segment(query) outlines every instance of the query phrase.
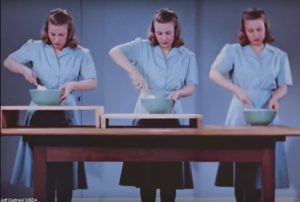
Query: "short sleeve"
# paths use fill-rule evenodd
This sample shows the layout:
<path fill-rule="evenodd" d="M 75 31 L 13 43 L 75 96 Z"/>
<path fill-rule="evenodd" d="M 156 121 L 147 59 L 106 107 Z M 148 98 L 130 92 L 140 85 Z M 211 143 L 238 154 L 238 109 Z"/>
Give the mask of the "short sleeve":
<path fill-rule="evenodd" d="M 228 75 L 231 70 L 233 69 L 234 63 L 235 45 L 226 44 L 221 50 L 219 54 L 217 56 L 215 60 L 212 65 L 212 68 L 214 68 L 224 75 Z"/>
<path fill-rule="evenodd" d="M 194 53 L 191 53 L 190 55 L 190 59 L 188 68 L 187 77 L 185 83 L 185 85 L 197 85 L 198 83 L 198 68 L 196 58 Z"/>
<path fill-rule="evenodd" d="M 97 79 L 96 69 L 95 68 L 95 64 L 91 54 L 89 50 L 88 49 L 84 49 L 83 52 L 83 60 L 81 66 L 80 75 L 82 79 Z"/>
<path fill-rule="evenodd" d="M 140 38 L 138 38 L 134 40 L 123 44 L 119 46 L 120 49 L 126 56 L 130 61 L 131 62 L 135 64 L 138 60 L 142 51 L 143 40 Z"/>
<path fill-rule="evenodd" d="M 292 85 L 292 79 L 290 67 L 289 60 L 287 55 L 286 52 L 284 52 L 281 58 L 280 63 L 280 67 L 279 72 L 277 78 L 277 84 L 280 85 Z"/>
<path fill-rule="evenodd" d="M 31 39 L 29 40 L 17 50 L 9 55 L 10 59 L 11 58 L 18 63 L 23 64 L 25 64 L 33 61 L 34 55 L 34 53 L 37 47 L 36 43 L 32 40 Z"/>

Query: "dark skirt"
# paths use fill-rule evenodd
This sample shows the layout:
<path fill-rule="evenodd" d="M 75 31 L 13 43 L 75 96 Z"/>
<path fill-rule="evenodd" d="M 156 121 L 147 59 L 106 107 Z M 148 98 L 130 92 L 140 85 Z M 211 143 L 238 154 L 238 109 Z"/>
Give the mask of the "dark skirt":
<path fill-rule="evenodd" d="M 257 189 L 261 189 L 261 177 L 262 179 L 261 167 L 258 163 L 242 162 L 234 162 L 236 163 L 228 162 L 221 162 L 219 165 L 217 174 L 216 179 L 216 186 L 247 186 L 253 184 Z M 275 188 L 289 188 L 289 181 L 284 146 L 283 142 L 276 142 L 275 153 Z"/>
<path fill-rule="evenodd" d="M 85 167 L 83 162 L 78 162 L 77 169 L 73 169 L 73 162 L 60 162 L 58 163 L 49 163 L 49 168 L 48 177 L 49 182 L 52 182 L 58 186 L 67 189 L 87 189 L 87 182 L 85 172 Z M 68 127 L 71 123 L 71 119 L 69 119 L 67 114 L 63 111 L 48 111 L 42 110 L 44 111 L 35 111 L 27 122 L 32 127 Z M 52 137 L 44 141 L 53 141 Z"/>
<path fill-rule="evenodd" d="M 256 188 L 256 174 L 258 167 L 258 163 L 246 163 L 248 162 L 238 163 L 227 162 L 223 163 L 224 162 L 220 163 L 219 164 L 218 171 L 217 173 L 215 185 L 217 186 L 224 187 L 247 187 Z"/>
<path fill-rule="evenodd" d="M 120 179 L 120 185 L 142 187 L 151 187 L 156 188 L 169 187 L 179 189 L 186 189 L 193 188 L 192 174 L 189 162 L 128 162 L 124 162 Z M 142 119 L 133 124 L 140 127 L 155 128 L 176 127 L 180 127 L 179 121 L 175 119 L 163 120 L 156 120 Z"/>
<path fill-rule="evenodd" d="M 234 180 L 235 182 L 234 175 L 234 163 L 230 162 L 221 162 L 223 163 L 219 163 L 216 177 L 215 184 L 216 186 L 225 187 L 233 187 L 234 185 Z"/>
<path fill-rule="evenodd" d="M 225 187 L 235 187 L 233 186 L 240 187 L 256 187 L 256 181 L 257 175 L 258 163 L 249 163 L 245 162 L 241 163 L 223 162 L 219 164 L 215 184 L 216 186 Z"/>

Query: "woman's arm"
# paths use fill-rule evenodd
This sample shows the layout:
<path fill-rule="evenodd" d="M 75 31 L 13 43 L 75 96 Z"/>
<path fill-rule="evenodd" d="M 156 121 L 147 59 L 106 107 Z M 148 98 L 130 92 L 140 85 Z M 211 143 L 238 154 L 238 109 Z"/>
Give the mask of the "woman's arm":
<path fill-rule="evenodd" d="M 192 95 L 195 89 L 195 85 L 189 85 L 187 86 L 186 86 L 183 88 L 179 90 L 170 92 L 169 96 L 168 97 L 173 99 L 176 100 L 181 99 L 179 98 L 187 97 Z"/>
<path fill-rule="evenodd" d="M 282 86 L 278 86 L 278 88 L 274 91 L 272 96 L 268 104 L 268 107 L 277 111 L 279 111 L 279 100 L 284 97 L 287 93 L 287 86 L 285 85 L 280 85 Z"/>
<path fill-rule="evenodd" d="M 138 89 L 148 90 L 148 88 L 145 82 L 144 83 L 144 79 L 129 60 L 120 49 L 118 46 L 114 46 L 109 52 L 109 54 L 114 63 L 121 67 L 127 73 L 131 79 L 134 86 Z"/>
<path fill-rule="evenodd" d="M 248 107 L 253 107 L 251 102 L 246 93 L 238 86 L 233 83 L 227 78 L 223 75 L 215 68 L 211 68 L 210 72 L 209 73 L 209 78 L 219 85 L 220 86 L 236 95 L 238 99 Z"/>
<path fill-rule="evenodd" d="M 36 86 L 38 86 L 37 79 L 35 74 L 31 69 L 26 66 L 22 64 L 20 64 L 14 61 L 12 58 L 8 57 L 9 58 L 6 58 L 3 64 L 5 68 L 14 73 L 15 73 L 19 74 L 23 76 L 27 82 Z"/>
<path fill-rule="evenodd" d="M 59 90 L 63 91 L 64 93 L 61 98 L 61 100 L 65 100 L 69 94 L 73 91 L 85 90 L 89 90 L 95 88 L 96 88 L 97 84 L 97 80 L 95 79 L 84 79 L 86 80 L 76 81 L 66 82 L 66 83 L 59 87 Z"/>

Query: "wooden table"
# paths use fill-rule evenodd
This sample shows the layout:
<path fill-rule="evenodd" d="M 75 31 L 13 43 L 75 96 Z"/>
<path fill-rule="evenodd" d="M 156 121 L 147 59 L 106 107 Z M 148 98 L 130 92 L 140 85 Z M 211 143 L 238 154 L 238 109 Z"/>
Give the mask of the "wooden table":
<path fill-rule="evenodd" d="M 21 134 L 30 140 L 33 144 L 34 168 L 34 196 L 41 202 L 45 202 L 47 181 L 46 176 L 47 162 L 86 161 L 126 161 L 130 162 L 149 161 L 163 161 L 167 162 L 180 161 L 209 161 L 232 162 L 259 162 L 262 166 L 262 202 L 274 202 L 275 176 L 274 172 L 275 160 L 274 153 L 276 141 L 284 141 L 286 136 L 300 136 L 300 129 L 295 128 L 283 127 L 232 127 L 204 126 L 200 128 L 193 129 L 189 128 L 148 129 L 134 128 L 94 128 L 90 127 L 82 128 L 1 128 L 2 135 L 7 136 L 13 136 Z"/>

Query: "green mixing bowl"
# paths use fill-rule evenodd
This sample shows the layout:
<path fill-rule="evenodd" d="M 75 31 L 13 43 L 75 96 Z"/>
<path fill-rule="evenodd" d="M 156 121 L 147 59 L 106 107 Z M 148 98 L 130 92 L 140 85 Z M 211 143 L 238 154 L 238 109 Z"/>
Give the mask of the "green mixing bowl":
<path fill-rule="evenodd" d="M 276 112 L 275 110 L 267 109 L 261 109 L 249 108 L 245 108 L 243 114 L 244 112 L 244 118 L 246 122 L 247 123 L 251 125 L 269 125 L 273 120 L 275 118 Z"/>
<path fill-rule="evenodd" d="M 146 110 L 148 112 L 152 114 L 162 114 L 169 113 L 172 109 L 174 104 L 174 100 L 169 98 L 141 98 L 141 101 L 142 105 Z"/>
<path fill-rule="evenodd" d="M 62 92 L 56 89 L 39 90 L 37 89 L 30 89 L 29 91 L 32 101 L 38 105 L 60 105 L 60 98 L 62 94 Z"/>

